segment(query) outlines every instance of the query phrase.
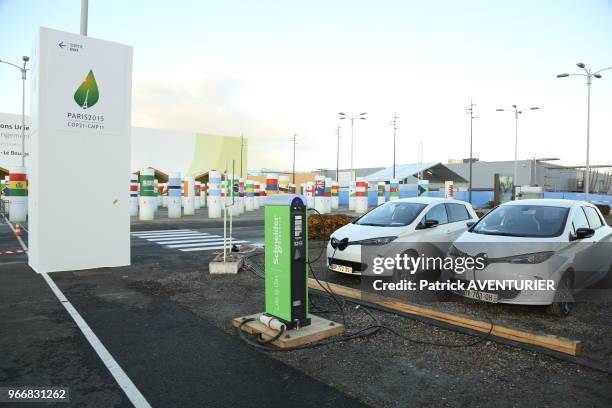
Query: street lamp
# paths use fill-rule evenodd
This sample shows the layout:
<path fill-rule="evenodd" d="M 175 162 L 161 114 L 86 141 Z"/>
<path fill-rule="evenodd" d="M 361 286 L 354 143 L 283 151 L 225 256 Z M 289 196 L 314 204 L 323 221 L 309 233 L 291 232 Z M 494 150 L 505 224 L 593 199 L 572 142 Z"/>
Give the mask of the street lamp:
<path fill-rule="evenodd" d="M 295 186 L 295 171 L 296 153 L 297 135 L 298 134 L 294 133 L 290 140 L 292 142 L 293 146 L 293 151 L 292 178 L 292 182 Z"/>
<path fill-rule="evenodd" d="M 396 137 L 397 131 L 399 128 L 397 126 L 397 119 L 399 119 L 399 117 L 395 112 L 394 115 L 393 119 L 390 123 L 393 127 L 393 174 L 392 176 L 394 180 L 396 176 Z"/>
<path fill-rule="evenodd" d="M 505 109 L 499 108 L 495 111 L 504 112 L 513 112 L 515 117 L 515 144 L 514 161 L 513 180 L 513 184 L 516 188 L 517 182 L 517 176 L 518 156 L 517 158 L 518 150 L 518 121 L 519 115 L 525 113 L 523 112 L 527 110 L 522 110 L 518 108 L 516 104 L 512 104 L 512 109 Z M 539 110 L 539 107 L 531 107 L 527 109 L 530 110 Z M 516 194 L 516 189 L 514 189 L 513 194 Z"/>
<path fill-rule="evenodd" d="M 341 128 L 339 124 L 338 125 L 336 128 L 337 146 L 337 154 L 336 173 L 336 181 L 340 182 L 339 181 L 339 158 L 340 138 L 340 130 Z"/>
<path fill-rule="evenodd" d="M 470 104 L 468 108 L 465 109 L 467 114 L 470 116 L 470 136 L 469 159 L 469 170 L 468 201 L 472 205 L 472 193 L 473 185 L 472 181 L 473 177 L 473 120 L 477 118 L 477 116 L 474 116 L 474 109 L 475 105 L 471 99 Z"/>
<path fill-rule="evenodd" d="M 362 120 L 366 120 L 366 112 L 361 113 L 358 115 L 348 115 L 342 112 L 338 112 L 339 120 L 350 119 L 351 123 L 351 180 L 354 181 L 354 124 L 354 120 L 357 119 Z"/>
<path fill-rule="evenodd" d="M 590 92 L 592 77 L 599 79 L 602 77 L 600 72 L 611 69 L 612 67 L 605 68 L 594 72 L 589 68 L 586 68 L 585 63 L 580 62 L 575 65 L 579 68 L 583 69 L 586 73 L 572 73 L 574 74 L 564 73 L 558 74 L 556 78 L 562 78 L 572 76 L 583 76 L 587 78 L 586 85 L 587 83 L 587 131 L 586 138 L 587 136 L 586 157 L 586 165 L 584 179 L 584 185 L 585 201 L 589 201 L 590 168 L 589 158 L 590 152 Z"/>
<path fill-rule="evenodd" d="M 29 56 L 23 56 L 22 59 L 23 63 L 23 67 L 6 61 L 0 60 L 0 63 L 4 63 L 15 67 L 20 70 L 22 78 L 22 125 L 21 130 L 22 142 L 21 163 L 22 167 L 25 167 L 25 85 L 27 70 L 26 65 L 29 60 Z"/>

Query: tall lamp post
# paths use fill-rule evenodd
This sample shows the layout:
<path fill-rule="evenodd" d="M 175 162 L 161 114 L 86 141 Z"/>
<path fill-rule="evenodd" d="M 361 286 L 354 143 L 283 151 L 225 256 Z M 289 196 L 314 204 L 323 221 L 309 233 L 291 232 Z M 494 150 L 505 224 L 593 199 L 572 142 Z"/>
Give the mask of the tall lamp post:
<path fill-rule="evenodd" d="M 580 62 L 575 65 L 579 68 L 583 69 L 586 73 L 572 73 L 574 74 L 564 73 L 558 74 L 556 78 L 562 78 L 570 76 L 582 76 L 586 77 L 587 91 L 587 111 L 586 154 L 586 165 L 584 179 L 584 185 L 585 201 L 589 201 L 590 167 L 589 158 L 590 160 L 590 93 L 592 78 L 602 79 L 600 72 L 612 69 L 612 67 L 605 68 L 594 72 L 589 68 L 586 68 L 585 63 Z"/>
<path fill-rule="evenodd" d="M 514 113 L 515 119 L 515 139 L 514 160 L 513 179 L 513 183 L 514 187 L 516 187 L 518 179 L 517 180 L 518 162 L 518 121 L 519 115 L 524 113 L 526 110 L 522 110 L 518 108 L 516 104 L 512 104 L 512 109 L 507 109 L 499 108 L 495 111 L 502 112 L 510 112 Z M 540 107 L 530 107 L 528 110 L 538 110 Z M 517 194 L 516 193 L 516 188 L 513 189 L 513 195 Z"/>
<path fill-rule="evenodd" d="M 472 182 L 473 176 L 472 178 L 473 168 L 473 119 L 478 118 L 474 114 L 474 108 L 476 105 L 470 99 L 470 104 L 468 108 L 466 108 L 466 112 L 470 117 L 470 136 L 469 159 L 469 177 L 468 196 L 469 194 L 468 202 L 472 205 Z"/>
<path fill-rule="evenodd" d="M 354 123 L 355 119 L 362 120 L 366 120 L 366 112 L 361 113 L 358 115 L 347 115 L 342 112 L 338 112 L 339 120 L 350 119 L 351 123 L 351 180 L 353 181 L 355 180 L 354 173 Z"/>
<path fill-rule="evenodd" d="M 25 86 L 27 71 L 26 65 L 29 60 L 29 56 L 22 56 L 23 66 L 20 66 L 6 61 L 0 60 L 0 63 L 4 63 L 15 67 L 20 70 L 22 78 L 22 123 L 21 132 L 22 144 L 21 165 L 25 168 Z"/>
<path fill-rule="evenodd" d="M 294 133 L 290 140 L 292 142 L 293 146 L 293 151 L 292 178 L 292 182 L 295 186 L 295 171 L 296 153 L 297 135 L 298 134 Z"/>
<path fill-rule="evenodd" d="M 336 173 L 336 181 L 339 182 L 339 160 L 340 154 L 339 156 L 340 144 L 340 130 L 341 128 L 339 124 L 338 125 L 336 128 L 337 146 L 337 154 Z"/>
<path fill-rule="evenodd" d="M 394 115 L 392 122 L 391 120 L 391 124 L 393 127 L 393 173 L 392 178 L 395 179 L 396 175 L 396 137 L 397 131 L 399 128 L 397 126 L 397 119 L 400 119 L 399 118 L 395 112 Z"/>

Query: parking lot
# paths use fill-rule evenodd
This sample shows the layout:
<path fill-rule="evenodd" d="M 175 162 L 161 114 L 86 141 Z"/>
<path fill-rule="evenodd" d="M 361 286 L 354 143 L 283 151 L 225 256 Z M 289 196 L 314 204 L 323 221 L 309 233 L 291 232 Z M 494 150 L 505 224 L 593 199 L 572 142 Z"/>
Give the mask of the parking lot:
<path fill-rule="evenodd" d="M 222 223 L 199 215 L 172 221 L 162 217 L 152 222 L 132 221 L 132 263 L 130 267 L 54 273 L 48 275 L 66 299 L 61 302 L 45 279 L 28 268 L 23 252 L 0 255 L 0 320 L 2 324 L 0 382 L 4 385 L 69 386 L 70 406 L 131 406 L 129 393 L 107 369 L 108 361 L 98 347 L 92 347 L 80 326 L 66 310 L 67 301 L 76 311 L 135 388 L 152 406 L 281 406 L 292 400 L 291 406 L 405 406 L 415 404 L 435 406 L 546 405 L 603 406 L 612 399 L 611 374 L 486 339 L 468 347 L 455 347 L 478 340 L 470 336 L 391 314 L 364 310 L 346 302 L 342 313 L 328 296 L 312 293 L 311 312 L 345 324 L 352 333 L 376 322 L 397 332 L 383 330 L 366 337 L 310 349 L 278 353 L 260 352 L 243 343 L 230 323 L 232 318 L 263 310 L 263 279 L 247 270 L 236 276 L 210 276 L 207 269 L 223 232 Z M 582 340 L 585 359 L 612 367 L 611 304 L 579 304 L 571 317 L 551 318 L 540 309 L 452 301 L 435 307 L 486 318 L 509 325 Z M 232 237 L 245 243 L 261 244 L 263 240 L 263 213 L 259 210 L 236 219 Z M 347 286 L 360 287 L 357 277 L 326 273 L 320 263 L 314 267 L 320 278 Z M 5 221 L 0 226 L 0 251 L 21 248 Z M 322 246 L 314 240 L 310 245 L 313 256 Z M 546 393 L 539 392 L 544 382 L 549 387 Z"/>

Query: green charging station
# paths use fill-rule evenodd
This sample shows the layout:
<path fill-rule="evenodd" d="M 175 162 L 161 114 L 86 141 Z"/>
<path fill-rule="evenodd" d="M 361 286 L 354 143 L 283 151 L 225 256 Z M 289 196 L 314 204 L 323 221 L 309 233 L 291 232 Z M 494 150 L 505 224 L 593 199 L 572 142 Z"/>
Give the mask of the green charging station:
<path fill-rule="evenodd" d="M 308 303 L 307 266 L 308 261 L 306 200 L 303 195 L 289 194 L 275 194 L 265 198 L 265 314 L 276 318 L 286 325 L 288 330 L 309 325 Z"/>

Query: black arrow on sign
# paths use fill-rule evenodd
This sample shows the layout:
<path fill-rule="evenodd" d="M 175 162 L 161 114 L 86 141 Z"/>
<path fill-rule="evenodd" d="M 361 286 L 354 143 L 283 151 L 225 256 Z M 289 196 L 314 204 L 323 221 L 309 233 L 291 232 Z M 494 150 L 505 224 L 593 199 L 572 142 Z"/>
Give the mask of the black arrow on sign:
<path fill-rule="evenodd" d="M 65 46 L 65 44 L 63 42 L 63 41 L 59 43 L 58 46 L 63 49 Z"/>

